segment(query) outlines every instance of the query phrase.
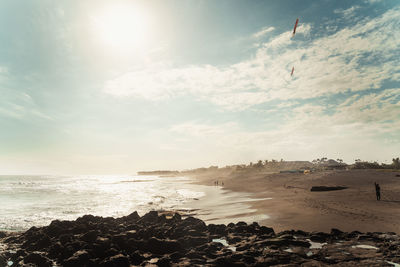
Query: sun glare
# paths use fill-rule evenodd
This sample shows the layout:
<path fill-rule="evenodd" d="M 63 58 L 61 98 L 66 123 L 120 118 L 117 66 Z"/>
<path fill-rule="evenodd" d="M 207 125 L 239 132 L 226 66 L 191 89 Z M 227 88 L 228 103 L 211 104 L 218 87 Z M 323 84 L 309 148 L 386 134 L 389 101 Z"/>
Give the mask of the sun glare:
<path fill-rule="evenodd" d="M 133 49 L 143 47 L 148 40 L 149 28 L 150 24 L 148 15 L 144 11 L 135 6 L 126 4 L 128 5 L 116 5 L 102 9 L 96 15 L 92 17 L 93 26 L 96 34 L 105 44 L 117 49 Z"/>

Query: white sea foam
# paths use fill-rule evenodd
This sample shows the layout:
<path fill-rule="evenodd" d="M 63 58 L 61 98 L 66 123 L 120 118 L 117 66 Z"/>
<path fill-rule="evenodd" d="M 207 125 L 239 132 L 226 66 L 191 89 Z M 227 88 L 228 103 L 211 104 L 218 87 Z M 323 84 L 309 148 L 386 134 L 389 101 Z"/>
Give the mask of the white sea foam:
<path fill-rule="evenodd" d="M 185 210 L 192 211 L 192 214 L 210 223 L 224 223 L 242 221 L 251 222 L 266 219 L 268 215 L 255 215 L 255 210 L 250 208 L 251 194 L 228 192 L 218 187 L 193 184 L 191 179 L 184 177 L 132 176 L 0 176 L 0 230 L 24 230 L 34 225 L 39 226 L 47 225 L 53 220 L 57 219 L 64 220 L 71 220 L 86 214 L 117 217 L 127 215 L 134 211 L 138 211 L 141 216 L 150 210 Z"/>

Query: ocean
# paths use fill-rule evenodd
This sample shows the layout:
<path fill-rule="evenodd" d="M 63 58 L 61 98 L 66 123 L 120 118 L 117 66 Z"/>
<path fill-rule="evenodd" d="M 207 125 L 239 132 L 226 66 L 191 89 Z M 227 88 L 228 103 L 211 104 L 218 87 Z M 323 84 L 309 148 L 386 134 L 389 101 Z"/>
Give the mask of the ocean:
<path fill-rule="evenodd" d="M 182 177 L 136 176 L 108 175 L 104 176 L 96 175 L 87 175 L 85 176 L 0 176 L 0 230 L 11 231 L 27 230 L 32 226 L 42 226 L 47 225 L 53 220 L 73 220 L 83 215 L 88 214 L 106 217 L 119 217 L 127 215 L 135 211 L 142 215 L 152 210 L 178 211 L 182 213 L 195 216 L 209 223 L 225 223 L 243 221 L 247 222 L 260 221 L 268 218 L 268 215 L 261 215 L 251 208 L 251 202 L 256 200 L 249 194 L 228 191 L 216 186 L 207 186 L 194 184 L 190 178 Z"/>

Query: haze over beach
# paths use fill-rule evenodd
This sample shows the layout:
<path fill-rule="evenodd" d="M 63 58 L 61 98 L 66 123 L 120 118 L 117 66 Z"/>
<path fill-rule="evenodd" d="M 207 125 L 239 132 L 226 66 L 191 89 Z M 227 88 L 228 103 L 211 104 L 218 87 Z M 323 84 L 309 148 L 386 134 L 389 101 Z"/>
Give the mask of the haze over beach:
<path fill-rule="evenodd" d="M 0 203 L 0 266 L 145 266 L 152 263 L 161 266 L 322 266 L 332 264 L 343 266 L 398 266 L 400 262 L 400 86 L 400 2 L 393 0 L 334 1 L 330 0 L 317 1 L 146 0 L 29 1 L 3 0 L 0 4 Z"/>

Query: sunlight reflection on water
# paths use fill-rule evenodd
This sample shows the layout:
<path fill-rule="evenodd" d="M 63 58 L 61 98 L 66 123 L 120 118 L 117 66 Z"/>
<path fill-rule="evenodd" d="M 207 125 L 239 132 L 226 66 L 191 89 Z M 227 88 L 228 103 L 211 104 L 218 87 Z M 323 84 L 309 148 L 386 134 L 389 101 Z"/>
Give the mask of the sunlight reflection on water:
<path fill-rule="evenodd" d="M 190 179 L 182 177 L 134 176 L 0 176 L 0 200 L 2 204 L 0 208 L 0 230 L 21 230 L 29 228 L 33 225 L 38 226 L 46 225 L 55 219 L 68 220 L 74 219 L 85 214 L 91 214 L 101 216 L 111 216 L 115 217 L 127 215 L 134 211 L 138 211 L 141 216 L 150 210 L 180 210 L 185 211 L 211 223 L 226 223 L 232 221 L 258 221 L 269 217 L 265 215 L 251 215 L 256 211 L 249 208 L 250 195 L 225 191 L 217 187 L 192 184 Z"/>

